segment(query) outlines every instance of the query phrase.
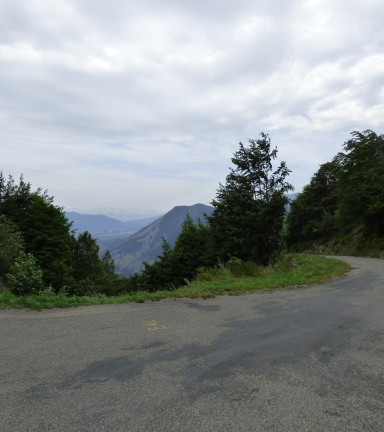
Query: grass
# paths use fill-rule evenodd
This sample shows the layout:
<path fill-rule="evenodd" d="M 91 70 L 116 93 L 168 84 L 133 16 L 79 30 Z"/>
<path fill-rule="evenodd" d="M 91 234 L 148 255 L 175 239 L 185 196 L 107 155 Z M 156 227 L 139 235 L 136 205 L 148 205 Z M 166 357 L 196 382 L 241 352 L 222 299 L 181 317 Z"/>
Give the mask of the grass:
<path fill-rule="evenodd" d="M 250 268 L 248 262 L 244 269 L 245 275 L 241 273 L 241 266 L 232 271 L 223 267 L 213 271 L 208 270 L 200 272 L 196 279 L 185 286 L 172 291 L 140 292 L 126 294 L 114 297 L 99 296 L 91 297 L 87 296 L 43 295 L 16 296 L 8 292 L 0 293 L 0 309 L 13 308 L 17 309 L 28 308 L 37 310 L 55 308 L 65 308 L 69 307 L 134 302 L 156 301 L 167 298 L 210 298 L 219 295 L 237 295 L 261 292 L 270 292 L 276 289 L 280 289 L 326 282 L 335 277 L 342 276 L 348 272 L 350 267 L 345 263 L 341 261 L 320 256 L 299 254 L 295 255 L 287 255 L 284 260 L 274 266 L 263 268 L 254 265 Z M 257 276 L 249 276 L 245 274 L 252 274 Z"/>

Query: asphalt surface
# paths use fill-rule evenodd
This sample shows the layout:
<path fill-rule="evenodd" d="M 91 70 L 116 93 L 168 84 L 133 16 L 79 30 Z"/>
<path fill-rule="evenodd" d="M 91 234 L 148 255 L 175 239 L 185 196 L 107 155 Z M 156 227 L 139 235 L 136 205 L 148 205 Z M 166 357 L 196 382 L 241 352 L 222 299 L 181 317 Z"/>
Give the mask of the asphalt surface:
<path fill-rule="evenodd" d="M 205 300 L 169 300 L 153 303 L 95 306 L 67 309 L 46 310 L 41 312 L 8 310 L 0 311 L 0 431 L 169 431 L 384 431 L 384 261 L 365 258 L 340 257 L 353 267 L 348 275 L 326 284 L 237 297 L 223 296 Z"/>

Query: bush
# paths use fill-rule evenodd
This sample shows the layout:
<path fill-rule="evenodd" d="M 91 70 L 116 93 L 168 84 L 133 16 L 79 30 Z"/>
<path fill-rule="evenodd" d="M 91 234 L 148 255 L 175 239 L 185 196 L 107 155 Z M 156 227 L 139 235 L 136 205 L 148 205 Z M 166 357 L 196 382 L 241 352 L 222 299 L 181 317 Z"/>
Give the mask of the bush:
<path fill-rule="evenodd" d="M 234 277 L 257 277 L 261 276 L 262 271 L 260 266 L 253 262 L 249 261 L 245 262 L 240 259 L 233 257 L 228 261 L 226 265 Z"/>
<path fill-rule="evenodd" d="M 253 277 L 258 277 L 262 276 L 263 269 L 264 268 L 251 261 L 245 262 L 238 258 L 233 257 L 224 265 L 223 263 L 219 263 L 219 265 L 212 268 L 208 268 L 202 267 L 197 270 L 197 274 L 193 282 L 203 283 L 201 282 L 215 282 L 219 280 L 229 280 L 234 278 Z"/>
<path fill-rule="evenodd" d="M 130 278 L 122 277 L 116 274 L 104 272 L 104 273 L 97 275 L 91 275 L 79 281 L 77 281 L 70 287 L 65 290 L 69 295 L 82 296 L 88 296 L 92 297 L 97 296 L 118 296 L 118 295 L 130 293 L 138 291 L 143 288 L 140 284 L 141 276 L 136 273 L 132 276 Z"/>
<path fill-rule="evenodd" d="M 23 249 L 23 239 L 21 234 L 18 230 L 17 226 L 14 224 L 3 215 L 0 215 L 0 277 L 5 276 L 9 271 L 15 260 L 18 255 L 19 251 Z"/>
<path fill-rule="evenodd" d="M 232 277 L 232 275 L 228 269 L 221 263 L 217 266 L 212 268 L 208 268 L 202 267 L 198 269 L 194 282 L 198 283 L 209 282 L 215 282 L 219 280 L 225 280 Z"/>
<path fill-rule="evenodd" d="M 19 295 L 37 294 L 45 289 L 43 278 L 43 272 L 36 263 L 36 259 L 32 254 L 21 251 L 16 259 L 14 264 L 11 267 L 11 273 L 6 274 L 6 286 L 12 294 Z"/>

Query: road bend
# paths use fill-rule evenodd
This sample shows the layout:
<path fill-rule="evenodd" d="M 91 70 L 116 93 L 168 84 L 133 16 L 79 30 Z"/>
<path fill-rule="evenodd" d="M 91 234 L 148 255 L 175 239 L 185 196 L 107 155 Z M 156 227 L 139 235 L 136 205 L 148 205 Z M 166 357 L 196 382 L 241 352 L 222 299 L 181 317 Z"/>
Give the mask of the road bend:
<path fill-rule="evenodd" d="M 181 299 L 139 304 L 109 305 L 37 311 L 17 310 L 0 310 L 0 428 L 1 432 L 52 431 L 122 431 L 126 432 L 217 431 L 384 431 L 384 261 L 357 257 L 336 257 L 349 263 L 352 269 L 348 275 L 324 284 L 276 291 L 272 293 L 217 297 L 212 299 Z"/>

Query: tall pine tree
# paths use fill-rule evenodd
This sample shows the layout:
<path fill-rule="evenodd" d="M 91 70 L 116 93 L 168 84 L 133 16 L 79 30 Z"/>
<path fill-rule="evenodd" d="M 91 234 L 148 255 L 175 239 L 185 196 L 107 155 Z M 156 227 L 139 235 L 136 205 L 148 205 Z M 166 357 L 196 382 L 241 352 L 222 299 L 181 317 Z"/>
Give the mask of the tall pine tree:
<path fill-rule="evenodd" d="M 227 176 L 225 185 L 220 184 L 216 197 L 212 203 L 216 210 L 207 218 L 212 231 L 214 250 L 222 260 L 226 261 L 232 257 L 236 257 L 246 261 L 251 260 L 264 265 L 268 263 L 272 253 L 278 250 L 281 244 L 281 232 L 284 217 L 289 200 L 284 194 L 289 191 L 293 190 L 293 186 L 285 181 L 290 172 L 285 162 L 281 162 L 274 170 L 273 162 L 277 157 L 277 148 L 271 150 L 271 142 L 267 134 L 261 133 L 261 138 L 257 140 L 249 140 L 249 147 L 245 147 L 240 141 L 240 147 L 232 159 L 235 168 L 230 168 L 230 172 Z"/>

